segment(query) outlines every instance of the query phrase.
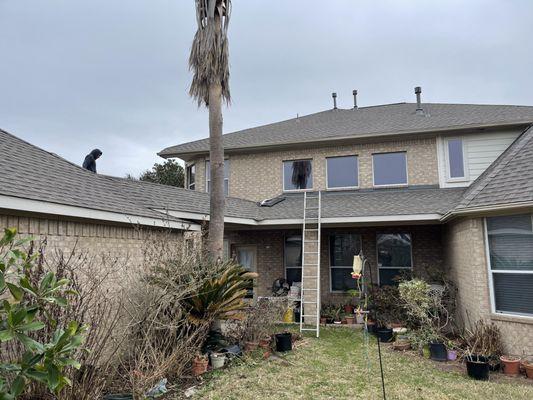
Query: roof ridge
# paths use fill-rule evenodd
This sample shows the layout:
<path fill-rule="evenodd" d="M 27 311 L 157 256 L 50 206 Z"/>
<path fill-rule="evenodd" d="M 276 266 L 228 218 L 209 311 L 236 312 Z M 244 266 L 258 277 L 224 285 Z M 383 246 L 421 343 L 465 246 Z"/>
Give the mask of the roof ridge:
<path fill-rule="evenodd" d="M 469 187 L 465 192 L 463 198 L 456 208 L 466 208 L 476 197 L 492 180 L 499 173 L 510 163 L 519 152 L 528 142 L 532 138 L 528 136 L 533 134 L 533 125 L 529 125 L 515 140 Z"/>

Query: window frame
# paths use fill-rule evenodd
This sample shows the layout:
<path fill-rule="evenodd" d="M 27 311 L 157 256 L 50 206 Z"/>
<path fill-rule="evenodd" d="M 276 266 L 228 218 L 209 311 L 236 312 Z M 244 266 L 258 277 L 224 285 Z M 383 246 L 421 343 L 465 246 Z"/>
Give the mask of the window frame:
<path fill-rule="evenodd" d="M 302 261 L 303 263 L 303 235 L 299 234 L 285 234 L 287 235 L 283 235 L 283 260 L 284 274 L 284 278 L 287 282 L 288 281 L 287 274 L 287 270 L 290 269 L 298 269 L 302 272 L 300 273 L 303 274 L 303 264 L 298 267 L 293 266 L 289 267 L 287 267 L 286 258 L 286 242 L 287 238 L 292 237 L 300 237 L 301 243 Z"/>
<path fill-rule="evenodd" d="M 334 191 L 337 190 L 351 190 L 360 188 L 360 163 L 358 154 L 348 154 L 350 155 L 330 156 L 325 158 L 325 169 L 326 177 L 325 175 L 326 186 L 326 190 Z M 357 184 L 356 186 L 330 187 L 329 188 L 328 163 L 328 159 L 338 158 L 342 158 L 345 157 L 355 157 L 356 159 L 357 172 L 356 176 Z"/>
<path fill-rule="evenodd" d="M 362 252 L 362 248 L 363 242 L 361 233 L 353 232 L 335 232 L 328 235 L 328 258 L 329 288 L 329 292 L 337 294 L 344 293 L 346 292 L 342 290 L 333 290 L 333 279 L 332 270 L 333 268 L 340 269 L 349 269 L 353 271 L 353 264 L 349 266 L 332 266 L 331 259 L 331 237 L 337 235 L 355 235 L 359 237 L 359 247 Z"/>
<path fill-rule="evenodd" d="M 282 159 L 281 167 L 282 175 L 282 191 L 285 192 L 298 192 L 313 191 L 315 183 L 314 176 L 313 158 L 297 158 L 295 159 Z M 286 162 L 293 162 L 295 161 L 310 161 L 311 163 L 311 175 L 312 183 L 311 188 L 303 189 L 285 189 L 285 170 L 284 166 Z"/>
<path fill-rule="evenodd" d="M 224 177 L 224 185 L 226 188 L 226 180 L 227 182 L 227 193 L 225 193 L 225 197 L 229 197 L 230 193 L 230 168 L 231 168 L 230 164 L 230 160 L 226 158 L 227 159 L 224 159 L 225 166 L 227 162 L 227 167 L 228 173 L 227 171 L 228 178 Z M 205 172 L 205 192 L 209 194 L 209 190 L 210 174 L 208 166 L 207 168 L 208 163 L 210 166 L 210 160 L 206 159 L 204 164 Z M 208 177 L 208 173 L 209 175 L 209 180 Z"/>
<path fill-rule="evenodd" d="M 483 220 L 485 251 L 489 291 L 489 298 L 491 313 L 500 316 L 525 319 L 533 321 L 533 314 L 516 313 L 508 311 L 497 311 L 494 292 L 494 285 L 493 274 L 496 273 L 521 274 L 533 274 L 533 271 L 521 270 L 492 270 L 490 255 L 490 250 L 488 234 L 488 217 L 484 217 Z M 529 214 L 532 221 L 532 227 L 533 225 L 533 214 Z"/>
<path fill-rule="evenodd" d="M 407 270 L 414 271 L 413 244 L 413 234 L 409 231 L 402 231 L 400 232 L 380 232 L 376 233 L 375 240 L 376 257 L 377 275 L 377 280 L 378 286 L 381 286 L 380 274 L 380 270 L 384 269 Z M 381 235 L 392 235 L 395 234 L 405 234 L 409 235 L 411 242 L 410 251 L 411 267 L 386 266 L 388 267 L 379 266 L 379 259 L 378 236 Z"/>
<path fill-rule="evenodd" d="M 196 190 L 196 163 L 194 163 L 186 165 L 186 185 L 187 189 L 192 190 Z M 189 171 L 193 170 L 191 169 L 194 169 L 194 181 L 191 185 L 190 180 L 190 175 Z M 192 189 L 191 187 L 192 185 Z"/>
<path fill-rule="evenodd" d="M 467 150 L 466 141 L 464 137 L 460 136 L 454 136 L 452 137 L 447 137 L 443 138 L 444 150 L 445 172 L 445 178 L 446 182 L 452 183 L 457 182 L 465 182 L 469 181 L 469 175 L 467 157 Z M 462 149 L 463 167 L 464 177 L 451 177 L 451 169 L 449 153 L 449 142 L 453 140 L 460 140 L 462 145 Z"/>
<path fill-rule="evenodd" d="M 382 152 L 372 153 L 372 173 L 373 187 L 405 187 L 409 185 L 408 162 L 408 154 L 406 150 L 404 151 L 400 151 Z M 398 153 L 403 153 L 405 156 L 405 163 L 406 181 L 405 183 L 393 184 L 376 184 L 375 179 L 375 155 L 392 154 L 396 154 Z"/>

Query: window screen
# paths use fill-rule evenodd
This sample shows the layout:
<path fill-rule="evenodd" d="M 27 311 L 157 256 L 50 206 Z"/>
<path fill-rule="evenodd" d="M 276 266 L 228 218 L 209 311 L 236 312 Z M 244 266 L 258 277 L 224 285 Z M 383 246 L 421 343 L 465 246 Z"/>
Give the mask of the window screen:
<path fill-rule="evenodd" d="M 447 143 L 449 175 L 450 178 L 464 178 L 465 176 L 464 164 L 463 145 L 463 141 L 460 139 L 449 139 Z"/>
<path fill-rule="evenodd" d="M 284 260 L 286 272 L 286 278 L 289 284 L 293 284 L 295 282 L 301 282 L 302 264 L 302 237 L 299 235 L 294 235 L 285 237 L 284 246 Z"/>
<path fill-rule="evenodd" d="M 377 252 L 379 276 L 379 281 L 380 285 L 396 285 L 399 279 L 406 278 L 410 276 L 412 268 L 412 248 L 411 235 L 407 233 L 395 233 L 391 234 L 377 234 Z"/>
<path fill-rule="evenodd" d="M 291 161 L 283 161 L 283 190 L 297 190 L 310 189 L 313 187 L 312 166 L 311 160 L 295 160 Z"/>
<path fill-rule="evenodd" d="M 225 160 L 224 163 L 224 193 L 227 197 L 229 194 L 229 160 Z M 206 171 L 206 191 L 210 193 L 210 162 L 206 161 L 205 165 Z"/>
<path fill-rule="evenodd" d="M 395 185 L 400 185 L 407 184 L 407 175 L 406 152 L 397 152 L 395 153 L 389 153 L 373 154 L 373 165 L 374 185 L 378 186 Z"/>
<path fill-rule="evenodd" d="M 355 281 L 351 276 L 351 272 L 353 271 L 353 257 L 361 252 L 361 237 L 357 234 L 334 234 L 330 236 L 330 244 L 329 248 L 330 252 L 330 264 L 331 286 L 331 291 L 344 291 L 356 288 Z"/>
<path fill-rule="evenodd" d="M 358 187 L 358 165 L 357 156 L 344 156 L 342 157 L 335 157 L 327 158 L 327 184 L 328 188 L 341 188 Z"/>
<path fill-rule="evenodd" d="M 195 190 L 195 179 L 196 169 L 195 164 L 194 164 L 187 166 L 187 170 L 186 168 L 187 174 L 187 188 L 191 190 Z"/>

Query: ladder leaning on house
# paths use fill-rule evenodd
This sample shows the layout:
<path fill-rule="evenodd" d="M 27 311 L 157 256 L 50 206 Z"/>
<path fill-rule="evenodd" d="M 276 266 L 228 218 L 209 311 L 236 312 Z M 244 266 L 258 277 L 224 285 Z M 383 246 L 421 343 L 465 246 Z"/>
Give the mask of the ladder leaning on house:
<path fill-rule="evenodd" d="M 316 192 L 304 192 L 303 230 L 302 231 L 302 267 L 301 290 L 300 331 L 316 331 L 316 337 L 319 337 L 320 323 L 320 252 L 321 230 L 321 191 Z"/>

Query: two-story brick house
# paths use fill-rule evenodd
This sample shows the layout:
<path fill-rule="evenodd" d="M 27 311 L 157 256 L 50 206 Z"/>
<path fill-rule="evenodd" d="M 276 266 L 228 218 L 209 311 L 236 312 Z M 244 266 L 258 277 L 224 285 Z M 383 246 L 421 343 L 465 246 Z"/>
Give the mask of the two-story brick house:
<path fill-rule="evenodd" d="M 353 256 L 361 250 L 373 266 L 375 282 L 390 284 L 396 276 L 414 271 L 416 275 L 430 277 L 439 270 L 452 278 L 458 287 L 459 316 L 460 320 L 484 318 L 494 321 L 501 327 L 508 351 L 533 353 L 530 339 L 533 335 L 533 222 L 533 107 L 447 104 L 423 104 L 419 102 L 327 111 L 224 135 L 227 211 L 225 241 L 228 252 L 259 273 L 256 295 L 269 295 L 273 281 L 280 277 L 298 283 L 302 276 L 302 252 L 320 251 L 320 274 L 308 268 L 309 276 L 320 276 L 321 302 L 340 302 L 354 282 L 350 275 Z M 159 155 L 169 158 L 176 157 L 186 161 L 187 188 L 205 194 L 209 189 L 209 140 L 205 139 L 164 149 Z M 311 197 L 321 192 L 320 245 L 318 250 L 310 243 L 319 236 L 310 236 L 302 243 L 302 229 L 305 191 Z M 173 217 L 196 220 L 208 217 L 206 213 L 167 207 Z M 317 288 L 317 282 L 308 284 L 310 289 Z"/>

